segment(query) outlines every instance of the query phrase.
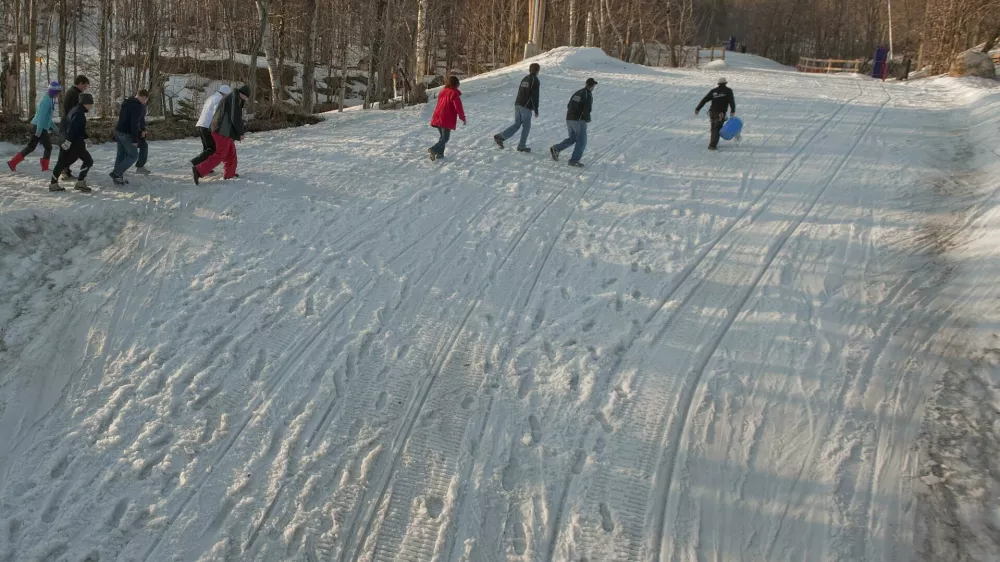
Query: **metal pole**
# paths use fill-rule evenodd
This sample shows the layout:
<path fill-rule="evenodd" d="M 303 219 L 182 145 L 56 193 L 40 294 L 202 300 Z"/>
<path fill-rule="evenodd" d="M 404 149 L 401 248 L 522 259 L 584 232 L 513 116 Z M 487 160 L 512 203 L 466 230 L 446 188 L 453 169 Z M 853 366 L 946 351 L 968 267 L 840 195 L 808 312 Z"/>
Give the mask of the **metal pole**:
<path fill-rule="evenodd" d="M 887 0 L 888 23 L 889 47 L 889 53 L 887 63 L 892 60 L 893 56 L 893 48 L 892 25 L 891 4 L 891 0 Z"/>

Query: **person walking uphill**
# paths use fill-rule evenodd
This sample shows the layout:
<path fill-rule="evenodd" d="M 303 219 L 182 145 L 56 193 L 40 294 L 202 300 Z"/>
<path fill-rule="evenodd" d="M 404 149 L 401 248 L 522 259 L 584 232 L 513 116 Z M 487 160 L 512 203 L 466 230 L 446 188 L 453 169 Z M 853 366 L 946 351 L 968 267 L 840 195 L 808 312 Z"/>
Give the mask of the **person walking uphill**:
<path fill-rule="evenodd" d="M 550 148 L 550 153 L 553 159 L 557 161 L 560 152 L 574 145 L 575 147 L 568 164 L 577 167 L 584 167 L 580 160 L 585 150 L 587 142 L 587 126 L 591 119 L 591 113 L 593 102 L 592 91 L 598 82 L 592 78 L 588 78 L 584 88 L 574 93 L 567 106 L 567 115 L 566 119 L 569 135 L 566 139 Z"/>
<path fill-rule="evenodd" d="M 718 79 L 718 86 L 710 91 L 701 101 L 695 111 L 696 116 L 706 104 L 711 103 L 709 110 L 710 124 L 710 139 L 709 150 L 717 150 L 720 132 L 726 120 L 726 112 L 728 108 L 731 115 L 735 115 L 735 102 L 733 91 L 728 87 L 726 78 L 723 77 Z"/>
<path fill-rule="evenodd" d="M 58 81 L 52 81 L 47 94 L 39 102 L 34 117 L 31 122 L 35 127 L 31 140 L 22 151 L 16 154 L 7 164 L 12 171 L 16 171 L 16 166 L 35 150 L 40 142 L 43 147 L 43 155 L 40 161 L 41 168 L 43 172 L 49 171 L 49 167 L 52 148 L 50 134 L 55 132 L 53 117 L 57 101 L 62 89 Z"/>
<path fill-rule="evenodd" d="M 191 160 L 192 166 L 197 166 L 209 158 L 214 153 L 216 149 L 212 134 L 212 120 L 217 109 L 220 104 L 225 97 L 231 94 L 231 88 L 227 85 L 221 85 L 217 92 L 208 97 L 204 103 L 199 119 L 196 125 L 196 129 L 201 140 L 203 149 L 200 154 Z"/>
<path fill-rule="evenodd" d="M 462 121 L 464 126 L 467 122 L 461 98 L 461 92 L 457 89 L 460 83 L 458 78 L 454 76 L 449 76 L 447 84 L 439 94 L 437 104 L 431 119 L 431 126 L 437 129 L 439 133 L 439 141 L 427 150 L 431 161 L 444 156 L 445 146 L 450 139 L 450 132 L 456 129 L 458 118 Z"/>
<path fill-rule="evenodd" d="M 149 96 L 147 90 L 140 90 L 135 96 L 125 99 L 121 105 L 119 118 L 114 135 L 117 143 L 117 151 L 115 163 L 113 170 L 110 174 L 115 185 L 121 186 L 127 184 L 124 174 L 133 164 L 137 164 L 137 172 L 144 175 L 148 175 L 148 171 L 144 167 L 148 151 L 148 145 L 145 140 L 146 118 L 146 106 Z"/>
<path fill-rule="evenodd" d="M 78 160 L 82 161 L 79 176 L 74 186 L 76 190 L 87 193 L 92 192 L 86 182 L 86 177 L 93 164 L 93 160 L 87 149 L 89 139 L 86 129 L 86 114 L 92 108 L 94 101 L 90 94 L 82 93 L 79 97 L 79 104 L 73 109 L 69 113 L 65 127 L 65 139 L 61 145 L 58 159 L 52 174 L 49 191 L 66 191 L 58 184 L 61 173 Z"/>
<path fill-rule="evenodd" d="M 68 116 L 71 111 L 79 105 L 81 95 L 89 89 L 90 83 L 88 78 L 84 75 L 78 75 L 74 80 L 74 85 L 69 88 L 63 100 L 61 115 L 60 130 L 65 139 L 66 128 L 69 122 Z M 75 179 L 71 171 L 68 166 L 64 171 L 61 179 L 66 180 Z"/>
<path fill-rule="evenodd" d="M 515 117 L 514 124 L 501 133 L 494 135 L 493 139 L 500 148 L 504 148 L 504 141 L 512 137 L 520 127 L 521 131 L 520 139 L 516 150 L 520 152 L 528 152 L 532 151 L 526 145 L 531 126 L 532 111 L 537 118 L 540 101 L 540 83 L 537 76 L 541 67 L 536 63 L 532 63 L 529 68 L 529 73 L 520 83 L 515 102 Z"/>
<path fill-rule="evenodd" d="M 219 104 L 214 114 L 211 122 L 212 136 L 215 146 L 215 150 L 207 159 L 192 167 L 194 182 L 197 186 L 200 179 L 215 169 L 220 163 L 224 164 L 224 180 L 239 177 L 236 171 L 238 163 L 235 142 L 243 140 L 245 132 L 243 117 L 243 108 L 250 95 L 249 86 L 244 85 L 223 98 Z"/>

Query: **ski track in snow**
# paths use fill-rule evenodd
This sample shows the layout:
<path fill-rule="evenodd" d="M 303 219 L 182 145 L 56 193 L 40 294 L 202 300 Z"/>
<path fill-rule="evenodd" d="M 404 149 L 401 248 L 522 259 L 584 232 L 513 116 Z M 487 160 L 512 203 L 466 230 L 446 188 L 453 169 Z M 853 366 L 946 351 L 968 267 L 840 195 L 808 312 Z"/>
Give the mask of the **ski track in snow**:
<path fill-rule="evenodd" d="M 575 560 L 884 560 L 914 558 L 912 476 L 922 403 L 940 367 L 913 359 L 930 354 L 951 331 L 953 317 L 940 298 L 948 268 L 912 265 L 937 249 L 919 237 L 919 192 L 955 147 L 953 102 L 935 85 L 878 83 L 864 78 L 803 75 L 736 53 L 727 74 L 747 123 L 743 140 L 707 153 L 707 122 L 691 112 L 715 78 L 705 72 L 636 68 L 589 49 L 558 49 L 542 56 L 543 116 L 532 124 L 532 154 L 496 149 L 491 136 L 506 127 L 513 88 L 528 63 L 468 80 L 462 86 L 470 125 L 454 132 L 445 160 L 427 162 L 430 106 L 391 112 L 345 112 L 320 125 L 248 138 L 239 148 L 243 180 L 184 185 L 194 141 L 155 144 L 149 165 L 164 172 L 134 180 L 129 189 L 50 195 L 28 161 L 0 187 L 0 546 L 0 560 Z M 551 161 L 546 148 L 565 136 L 564 99 L 591 74 L 600 82 L 582 171 Z M 94 179 L 100 184 L 112 150 L 99 146 Z M 903 124 L 926 112 L 923 137 Z"/>

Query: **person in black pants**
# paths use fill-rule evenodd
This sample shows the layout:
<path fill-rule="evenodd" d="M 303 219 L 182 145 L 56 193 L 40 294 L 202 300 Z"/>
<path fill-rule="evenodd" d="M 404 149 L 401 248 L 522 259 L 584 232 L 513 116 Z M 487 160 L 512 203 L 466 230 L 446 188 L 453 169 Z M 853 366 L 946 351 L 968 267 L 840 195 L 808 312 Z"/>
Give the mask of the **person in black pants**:
<path fill-rule="evenodd" d="M 709 114 L 711 126 L 711 132 L 709 150 L 716 150 L 720 136 L 720 132 L 726 120 L 726 112 L 728 108 L 731 115 L 735 115 L 735 101 L 733 91 L 728 87 L 726 78 L 723 77 L 718 80 L 718 86 L 710 91 L 701 101 L 695 110 L 695 114 L 698 115 L 700 111 L 706 104 L 711 103 L 709 110 Z"/>
<path fill-rule="evenodd" d="M 69 113 L 65 127 L 65 140 L 60 146 L 60 151 L 57 163 L 53 171 L 48 191 L 66 191 L 59 184 L 60 174 L 79 159 L 83 162 L 74 188 L 79 191 L 90 194 L 91 190 L 87 184 L 86 177 L 94 162 L 88 150 L 89 138 L 86 129 L 86 114 L 92 108 L 94 101 L 91 94 L 83 93 L 79 97 L 79 104 Z"/>
<path fill-rule="evenodd" d="M 219 106 L 226 97 L 230 95 L 232 91 L 229 85 L 222 84 L 214 94 L 208 97 L 204 103 L 196 128 L 202 143 L 203 151 L 191 161 L 193 166 L 197 166 L 206 160 L 216 151 L 216 147 L 212 134 L 212 121 Z"/>
<path fill-rule="evenodd" d="M 60 132 L 65 136 L 66 131 L 69 121 L 69 114 L 74 108 L 78 106 L 82 95 L 89 89 L 90 83 L 88 77 L 84 75 L 79 75 L 74 80 L 74 85 L 67 90 L 63 100 L 62 111 L 62 118 L 60 124 Z M 75 179 L 69 167 L 66 167 L 63 171 L 62 180 L 70 180 Z"/>

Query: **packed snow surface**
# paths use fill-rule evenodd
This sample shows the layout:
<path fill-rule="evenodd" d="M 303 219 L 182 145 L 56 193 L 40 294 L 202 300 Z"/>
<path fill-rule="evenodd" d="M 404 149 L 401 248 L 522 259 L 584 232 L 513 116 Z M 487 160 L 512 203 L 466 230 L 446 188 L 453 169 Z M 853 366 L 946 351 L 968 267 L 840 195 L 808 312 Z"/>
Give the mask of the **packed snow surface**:
<path fill-rule="evenodd" d="M 513 119 L 513 93 L 530 60 L 462 83 L 469 125 L 454 132 L 444 160 L 429 162 L 425 150 L 438 136 L 427 124 L 432 108 L 333 114 L 321 125 L 252 136 L 238 146 L 242 179 L 191 184 L 188 160 L 200 149 L 193 140 L 151 144 L 150 177 L 134 177 L 126 190 L 110 187 L 113 146 L 95 148 L 94 194 L 49 194 L 35 154 L 0 182 L 0 560 L 137 561 L 628 560 L 912 560 L 936 537 L 918 524 L 918 508 L 939 481 L 922 482 L 920 438 L 929 396 L 948 367 L 941 351 L 974 307 L 953 285 L 964 278 L 948 263 L 949 209 L 957 205 L 983 221 L 993 196 L 964 197 L 977 186 L 949 181 L 980 154 L 968 128 L 998 114 L 967 112 L 985 100 L 957 82 L 884 83 L 861 77 L 804 75 L 756 57 L 728 53 L 725 72 L 746 125 L 741 140 L 707 152 L 708 121 L 692 111 L 719 73 L 645 68 L 624 64 L 592 49 L 561 49 L 541 55 L 542 116 L 533 123 L 530 154 L 498 149 L 491 138 Z M 565 103 L 590 75 L 599 80 L 583 170 L 552 161 L 546 148 L 565 137 Z"/>

